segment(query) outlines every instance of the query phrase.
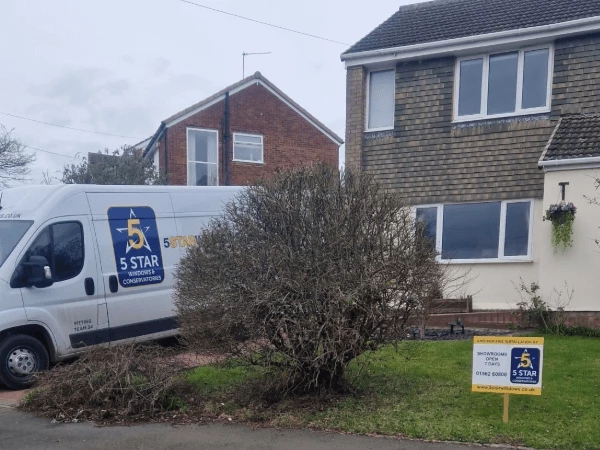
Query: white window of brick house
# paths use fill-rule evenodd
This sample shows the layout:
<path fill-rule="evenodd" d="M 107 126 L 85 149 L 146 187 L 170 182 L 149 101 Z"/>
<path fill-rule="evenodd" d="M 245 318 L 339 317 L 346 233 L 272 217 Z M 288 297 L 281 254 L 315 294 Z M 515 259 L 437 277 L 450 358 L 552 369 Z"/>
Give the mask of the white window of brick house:
<path fill-rule="evenodd" d="M 154 152 L 153 159 L 153 163 L 156 170 L 159 171 L 160 169 L 160 162 L 159 153 L 160 153 L 158 148 L 156 148 Z"/>
<path fill-rule="evenodd" d="M 366 128 L 367 131 L 389 130 L 394 128 L 395 96 L 395 69 L 390 70 L 376 71 L 370 72 L 368 76 L 367 109 Z"/>
<path fill-rule="evenodd" d="M 469 263 L 503 261 L 529 261 L 531 257 L 531 249 L 533 214 L 533 200 L 515 200 L 490 202 L 420 206 L 415 208 L 416 220 L 424 225 L 423 231 L 435 244 L 441 260 L 462 263 Z"/>
<path fill-rule="evenodd" d="M 218 186 L 218 131 L 205 129 L 187 128 L 187 184 L 190 186 Z"/>
<path fill-rule="evenodd" d="M 264 163 L 263 148 L 263 136 L 259 135 L 239 133 L 233 133 L 233 160 L 235 161 L 255 163 Z"/>
<path fill-rule="evenodd" d="M 516 51 L 461 58 L 457 60 L 455 72 L 454 111 L 455 121 L 462 121 L 550 112 L 553 65 L 553 46 L 543 46 L 541 47 L 529 48 Z"/>

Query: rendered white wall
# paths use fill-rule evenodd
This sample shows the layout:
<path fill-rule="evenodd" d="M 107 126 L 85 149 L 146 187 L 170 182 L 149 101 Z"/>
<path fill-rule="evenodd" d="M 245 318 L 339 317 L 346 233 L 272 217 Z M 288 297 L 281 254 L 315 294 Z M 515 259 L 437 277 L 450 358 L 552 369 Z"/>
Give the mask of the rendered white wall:
<path fill-rule="evenodd" d="M 574 203 L 577 208 L 573 229 L 573 246 L 565 251 L 559 250 L 555 253 L 551 243 L 551 223 L 547 221 L 543 223 L 541 231 L 541 242 L 539 247 L 540 261 L 540 284 L 547 299 L 554 289 L 566 291 L 565 282 L 574 292 L 572 299 L 566 310 L 577 311 L 600 311 L 600 248 L 594 240 L 600 239 L 600 206 L 591 204 L 585 197 L 600 197 L 600 191 L 595 189 L 595 178 L 600 175 L 600 170 L 594 169 L 549 172 L 545 173 L 544 198 L 544 211 L 551 204 L 561 201 L 559 182 L 568 182 L 565 201 Z"/>

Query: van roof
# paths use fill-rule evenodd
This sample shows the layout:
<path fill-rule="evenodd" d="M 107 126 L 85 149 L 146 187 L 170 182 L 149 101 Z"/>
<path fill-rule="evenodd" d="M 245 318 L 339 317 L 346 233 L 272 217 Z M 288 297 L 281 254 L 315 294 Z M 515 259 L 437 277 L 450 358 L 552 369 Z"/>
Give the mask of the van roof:
<path fill-rule="evenodd" d="M 63 210 L 68 211 L 68 215 L 90 214 L 87 202 L 80 203 L 69 200 L 82 193 L 112 193 L 116 194 L 123 193 L 138 193 L 142 195 L 149 193 L 206 193 L 221 194 L 238 192 L 244 188 L 235 186 L 203 187 L 173 186 L 158 186 L 96 185 L 72 184 L 70 185 L 36 185 L 11 188 L 0 191 L 0 220 L 11 219 L 34 220 L 39 216 L 48 215 L 47 211 L 59 207 Z"/>

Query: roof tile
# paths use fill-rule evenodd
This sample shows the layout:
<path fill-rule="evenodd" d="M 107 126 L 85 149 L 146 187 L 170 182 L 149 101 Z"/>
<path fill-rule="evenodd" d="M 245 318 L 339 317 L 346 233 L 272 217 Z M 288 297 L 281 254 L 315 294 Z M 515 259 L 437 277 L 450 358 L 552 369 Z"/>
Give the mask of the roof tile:
<path fill-rule="evenodd" d="M 600 114 L 592 114 L 586 115 L 577 114 L 562 117 L 553 134 L 548 144 L 543 157 L 543 161 L 548 161 L 570 159 L 574 159 L 600 156 Z"/>
<path fill-rule="evenodd" d="M 345 54 L 426 43 L 491 33 L 553 24 L 591 17 L 600 16 L 600 0 L 436 0 L 399 7 L 398 11 L 374 30 L 347 50 Z"/>

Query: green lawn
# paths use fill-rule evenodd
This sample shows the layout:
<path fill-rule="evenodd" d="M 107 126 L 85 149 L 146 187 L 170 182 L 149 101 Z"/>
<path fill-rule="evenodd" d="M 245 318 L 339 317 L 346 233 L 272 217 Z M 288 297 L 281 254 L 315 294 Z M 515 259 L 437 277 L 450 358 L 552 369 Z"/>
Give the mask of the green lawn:
<path fill-rule="evenodd" d="M 472 341 L 436 342 L 423 343 L 417 357 L 407 360 L 389 348 L 379 352 L 377 361 L 370 364 L 368 369 L 355 383 L 361 394 L 331 404 L 322 411 L 310 412 L 306 409 L 291 410 L 284 408 L 267 412 L 268 419 L 276 426 L 304 426 L 320 429 L 330 429 L 358 433 L 376 433 L 407 436 L 416 438 L 487 443 L 504 443 L 519 444 L 537 448 L 568 449 L 600 449 L 600 339 L 550 336 L 545 340 L 543 392 L 541 397 L 512 395 L 510 402 L 510 420 L 506 425 L 502 421 L 502 396 L 498 394 L 470 393 Z M 190 374 L 190 380 L 204 393 L 217 392 L 243 382 L 244 373 L 241 369 L 229 368 L 201 367 Z M 224 406 L 228 412 L 235 410 L 236 406 L 230 403 Z"/>

